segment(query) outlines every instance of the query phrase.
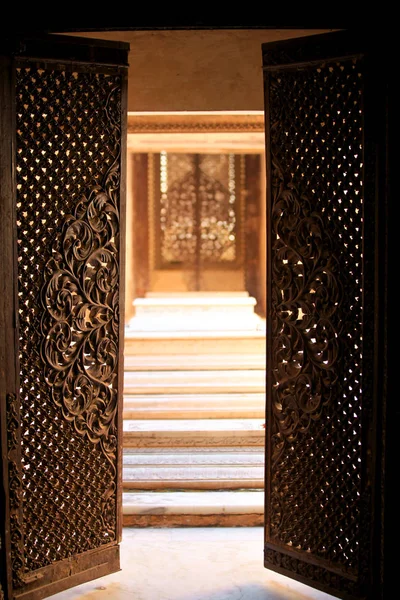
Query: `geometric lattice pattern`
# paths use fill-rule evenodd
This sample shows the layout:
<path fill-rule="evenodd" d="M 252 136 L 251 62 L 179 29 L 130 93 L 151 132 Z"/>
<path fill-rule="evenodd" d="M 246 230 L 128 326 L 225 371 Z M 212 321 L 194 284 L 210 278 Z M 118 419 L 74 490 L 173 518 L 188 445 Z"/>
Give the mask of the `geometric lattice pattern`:
<path fill-rule="evenodd" d="M 272 379 L 272 426 L 270 490 L 270 540 L 306 552 L 348 572 L 357 572 L 363 544 L 360 534 L 360 523 L 363 518 L 361 502 L 362 410 L 362 341 L 363 158 L 362 76 L 357 60 L 346 60 L 297 70 L 283 70 L 270 74 L 272 178 L 272 346 L 270 371 Z"/>
<path fill-rule="evenodd" d="M 236 187 L 235 156 L 231 154 L 191 154 L 162 152 L 160 156 L 160 196 L 158 212 L 156 216 L 157 229 L 156 234 L 159 241 L 159 252 L 158 261 L 161 267 L 192 266 L 201 263 L 205 265 L 228 264 L 237 260 L 238 198 L 239 191 Z"/>
<path fill-rule="evenodd" d="M 121 82 L 119 75 L 52 68 L 36 69 L 22 62 L 16 72 L 17 128 L 17 194 L 20 393 L 21 490 L 22 506 L 11 537 L 15 546 L 13 552 L 23 557 L 23 563 L 20 575 L 116 539 L 116 440 L 118 316 L 119 187 Z"/>

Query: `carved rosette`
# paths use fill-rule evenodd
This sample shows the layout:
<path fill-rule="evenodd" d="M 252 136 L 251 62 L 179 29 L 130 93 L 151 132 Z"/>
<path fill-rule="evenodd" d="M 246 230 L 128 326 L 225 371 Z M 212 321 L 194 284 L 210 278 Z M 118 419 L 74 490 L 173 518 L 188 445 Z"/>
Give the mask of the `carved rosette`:
<path fill-rule="evenodd" d="M 42 292 L 42 302 L 44 310 L 42 321 L 43 340 L 41 353 L 45 368 L 45 378 L 51 389 L 53 401 L 62 409 L 63 417 L 72 422 L 78 434 L 85 436 L 95 444 L 100 444 L 107 458 L 114 464 L 116 447 L 117 377 L 116 369 L 118 359 L 119 297 L 118 238 L 119 222 L 116 193 L 120 185 L 115 180 L 117 172 L 113 167 L 107 176 L 105 188 L 95 187 L 77 205 L 74 213 L 65 217 L 61 244 L 46 265 L 44 276 L 45 282 Z"/>
<path fill-rule="evenodd" d="M 338 265 L 333 251 L 334 244 L 318 213 L 312 210 L 307 198 L 300 196 L 294 185 L 286 182 L 279 166 L 275 161 L 273 176 L 273 205 L 272 214 L 274 242 L 272 259 L 273 297 L 273 311 L 274 401 L 273 405 L 274 425 L 273 462 L 279 461 L 285 446 L 293 442 L 295 438 L 308 430 L 312 421 L 320 418 L 324 406 L 330 402 L 336 378 L 334 366 L 338 358 L 338 344 L 335 326 L 335 313 L 341 304 L 342 290 L 337 277 Z"/>
<path fill-rule="evenodd" d="M 282 473 L 294 442 L 308 432 L 313 422 L 319 420 L 325 407 L 330 404 L 336 392 L 335 386 L 337 375 L 334 367 L 339 355 L 338 339 L 335 314 L 341 304 L 342 289 L 337 276 L 338 267 L 334 251 L 334 244 L 319 215 L 312 207 L 307 198 L 297 190 L 293 182 L 286 180 L 276 158 L 273 162 L 273 204 L 271 217 L 274 242 L 272 256 L 272 311 L 273 367 L 271 461 L 272 469 Z M 281 534 L 284 519 L 288 519 L 279 479 L 271 484 L 271 533 L 278 538 Z"/>

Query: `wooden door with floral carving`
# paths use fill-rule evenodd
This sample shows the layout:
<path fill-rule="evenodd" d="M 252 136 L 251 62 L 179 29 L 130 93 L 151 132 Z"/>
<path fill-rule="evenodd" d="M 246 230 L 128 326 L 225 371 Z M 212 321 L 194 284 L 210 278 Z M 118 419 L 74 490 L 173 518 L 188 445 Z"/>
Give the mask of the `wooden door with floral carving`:
<path fill-rule="evenodd" d="M 0 598 L 37 600 L 77 584 L 119 570 L 119 544 L 121 533 L 121 451 L 120 444 L 123 374 L 122 353 L 123 331 L 123 226 L 126 131 L 126 90 L 128 45 L 52 35 L 11 40 L 2 45 L 1 70 L 1 231 L 2 247 L 1 276 L 1 427 L 2 463 L 0 554 L 1 565 Z"/>
<path fill-rule="evenodd" d="M 265 566 L 341 598 L 377 600 L 385 597 L 385 570 L 383 513 L 387 502 L 385 483 L 385 424 L 387 417 L 386 389 L 382 374 L 386 369 L 385 320 L 385 239 L 387 156 L 387 74 L 384 44 L 379 50 L 366 36 L 344 31 L 263 45 L 268 198 L 267 203 L 267 418 L 266 443 Z"/>

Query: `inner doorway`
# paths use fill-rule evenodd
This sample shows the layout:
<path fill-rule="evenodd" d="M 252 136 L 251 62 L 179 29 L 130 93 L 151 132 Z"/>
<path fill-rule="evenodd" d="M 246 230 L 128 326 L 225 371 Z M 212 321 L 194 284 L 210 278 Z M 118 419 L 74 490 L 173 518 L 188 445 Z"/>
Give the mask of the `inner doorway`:
<path fill-rule="evenodd" d="M 129 114 L 128 122 L 127 301 L 125 360 L 125 445 L 125 524 L 176 524 L 187 519 L 186 510 L 191 510 L 191 524 L 262 524 L 263 502 L 265 379 L 265 187 L 263 114 L 259 113 L 228 114 L 180 113 L 155 115 Z M 177 502 L 174 518 L 150 514 L 148 493 L 155 502 L 154 513 L 165 509 L 165 503 Z M 198 491 L 203 502 L 206 490 L 214 505 L 213 514 L 206 514 L 201 506 L 192 514 Z M 134 514 L 133 502 L 140 504 L 142 496 L 147 516 Z M 248 511 L 226 515 L 234 510 L 239 498 L 242 505 L 248 503 Z"/>
<path fill-rule="evenodd" d="M 126 322 L 134 315 L 133 299 L 144 296 L 147 292 L 248 292 L 256 301 L 256 312 L 265 316 L 265 200 L 264 135 L 263 114 L 259 112 L 248 113 L 171 113 L 129 113 L 128 118 L 127 250 L 126 254 L 127 276 Z"/>

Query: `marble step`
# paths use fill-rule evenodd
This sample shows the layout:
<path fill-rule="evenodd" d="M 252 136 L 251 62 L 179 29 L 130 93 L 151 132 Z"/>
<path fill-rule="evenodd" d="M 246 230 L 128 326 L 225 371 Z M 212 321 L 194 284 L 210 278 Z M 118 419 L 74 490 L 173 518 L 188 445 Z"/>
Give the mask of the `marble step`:
<path fill-rule="evenodd" d="M 216 526 L 262 526 L 264 519 L 264 490 L 191 490 L 189 491 L 167 491 L 163 492 L 135 491 L 128 491 L 123 493 L 123 526 L 141 527 Z"/>
<path fill-rule="evenodd" d="M 264 484 L 264 448 L 242 447 L 233 450 L 229 448 L 207 449 L 194 448 L 180 449 L 125 449 L 123 456 L 123 489 L 226 489 L 257 488 L 262 489 Z"/>
<path fill-rule="evenodd" d="M 222 418 L 263 418 L 265 414 L 265 393 L 259 393 L 205 394 L 200 393 L 196 394 L 146 394 L 124 395 L 123 419 L 167 419 Z"/>
<path fill-rule="evenodd" d="M 154 393 L 174 394 L 179 393 L 241 393 L 256 392 L 260 393 L 265 391 L 265 370 L 249 370 L 231 371 L 227 370 L 211 371 L 124 371 L 124 395 Z"/>
<path fill-rule="evenodd" d="M 238 355 L 226 354 L 188 355 L 184 354 L 168 355 L 134 355 L 126 354 L 124 358 L 124 367 L 125 371 L 186 371 L 209 370 L 213 371 L 218 370 L 265 370 L 266 365 L 265 353 L 257 353 L 259 354 Z"/>
<path fill-rule="evenodd" d="M 262 326 L 262 320 L 254 311 L 256 300 L 244 292 L 178 292 L 147 293 L 145 297 L 135 298 L 133 304 L 135 311 L 135 315 L 129 323 L 129 329 L 139 331 L 178 331 L 193 330 L 194 323 L 200 331 L 212 331 L 217 327 L 226 331 L 239 330 L 256 330 Z"/>
<path fill-rule="evenodd" d="M 259 354 L 265 354 L 265 330 L 258 331 L 201 331 L 141 332 L 131 330 L 128 326 L 125 330 L 125 338 L 124 342 L 125 356 L 133 355 L 137 356 L 162 355 L 188 355 L 237 355 L 241 356 Z"/>
<path fill-rule="evenodd" d="M 242 418 L 244 419 L 173 419 L 169 420 L 123 419 L 123 448 L 144 447 L 168 447 L 172 448 L 181 447 L 264 446 L 265 431 L 263 427 L 264 419 Z"/>

